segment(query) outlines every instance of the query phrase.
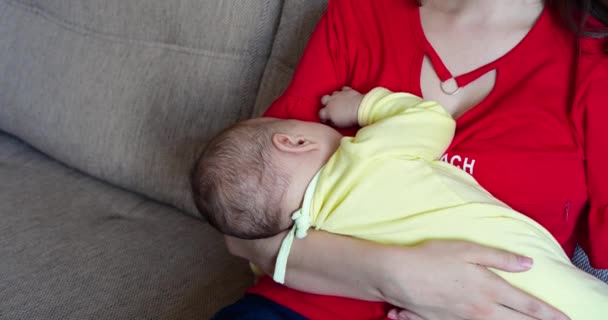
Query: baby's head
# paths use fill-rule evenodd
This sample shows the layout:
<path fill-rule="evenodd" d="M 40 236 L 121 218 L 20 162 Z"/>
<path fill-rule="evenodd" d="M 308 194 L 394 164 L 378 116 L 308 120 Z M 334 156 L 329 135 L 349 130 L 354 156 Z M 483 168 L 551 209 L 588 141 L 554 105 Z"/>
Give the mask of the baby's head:
<path fill-rule="evenodd" d="M 194 200 L 200 213 L 208 219 L 209 223 L 223 233 L 232 236 L 245 239 L 256 239 L 270 237 L 292 226 L 291 214 L 300 207 L 307 187 L 317 171 L 321 168 L 338 147 L 342 136 L 336 130 L 319 123 L 269 118 L 259 118 L 238 123 L 223 131 L 209 142 L 195 166 L 191 178 Z"/>
<path fill-rule="evenodd" d="M 208 144 L 194 168 L 191 179 L 194 199 L 199 212 L 208 219 L 209 223 L 224 234 L 246 239 L 255 239 L 269 237 L 277 234 L 291 226 L 291 213 L 299 208 L 307 184 L 335 150 L 341 137 L 336 131 L 326 126 L 316 123 L 268 118 L 259 118 L 238 123 L 223 131 Z"/>
<path fill-rule="evenodd" d="M 251 239 L 268 237 L 276 234 L 287 227 L 282 219 L 280 202 L 289 180 L 288 175 L 279 168 L 273 158 L 272 136 L 281 127 L 281 120 L 262 118 L 240 122 L 226 129 L 209 142 L 195 166 L 192 177 L 192 186 L 195 203 L 200 213 L 208 219 L 209 223 L 223 233 L 240 238 Z"/>

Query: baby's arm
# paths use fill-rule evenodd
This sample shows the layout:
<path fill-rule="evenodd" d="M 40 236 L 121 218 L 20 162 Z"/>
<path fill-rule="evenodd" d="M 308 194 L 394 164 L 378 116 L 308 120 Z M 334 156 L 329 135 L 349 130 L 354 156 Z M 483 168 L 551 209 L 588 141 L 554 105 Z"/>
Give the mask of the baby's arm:
<path fill-rule="evenodd" d="M 363 127 L 352 141 L 351 147 L 355 147 L 360 151 L 373 155 L 391 153 L 424 158 L 430 160 L 439 159 L 451 142 L 455 128 L 455 122 L 439 103 L 431 101 L 426 101 L 419 97 L 406 93 L 395 93 L 383 88 L 376 88 L 364 96 L 349 88 L 345 88 L 340 92 L 335 92 L 330 96 L 325 96 L 322 101 L 325 106 L 320 112 L 321 120 L 330 121 L 337 127 L 359 125 Z"/>

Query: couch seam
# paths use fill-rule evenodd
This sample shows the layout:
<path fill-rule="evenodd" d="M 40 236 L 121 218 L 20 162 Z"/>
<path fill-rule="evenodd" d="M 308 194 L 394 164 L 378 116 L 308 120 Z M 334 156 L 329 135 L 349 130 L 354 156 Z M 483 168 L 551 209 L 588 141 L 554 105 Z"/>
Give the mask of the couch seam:
<path fill-rule="evenodd" d="M 268 70 L 267 69 L 271 63 L 272 58 L 276 43 L 277 37 L 282 20 L 283 20 L 285 7 L 285 0 L 281 0 L 280 16 L 275 25 L 272 40 L 270 49 L 267 56 L 263 67 L 263 71 L 260 76 L 256 90 L 256 96 L 252 107 L 249 113 L 248 118 L 252 118 L 256 111 L 256 107 L 260 98 L 260 89 L 262 88 L 264 80 Z"/>
<path fill-rule="evenodd" d="M 284 72 L 293 72 L 295 69 L 295 67 L 289 66 L 291 65 L 285 62 L 281 59 L 274 57 L 275 58 L 272 57 L 268 60 L 270 60 L 272 64 L 273 64 L 278 68 L 276 69 L 280 69 Z"/>
<path fill-rule="evenodd" d="M 68 31 L 84 36 L 98 39 L 110 42 L 114 42 L 170 50 L 178 53 L 196 56 L 203 56 L 228 60 L 243 60 L 242 58 L 247 56 L 262 57 L 261 55 L 253 50 L 242 50 L 240 54 L 234 54 L 224 53 L 220 54 L 214 53 L 206 49 L 195 48 L 175 45 L 159 42 L 126 38 L 93 30 L 57 17 L 42 9 L 37 7 L 24 4 L 14 0 L 2 0 L 7 6 L 11 6 L 33 15 L 39 16 L 53 24 Z"/>
<path fill-rule="evenodd" d="M 253 65 L 251 64 L 248 66 L 249 70 L 254 72 L 248 72 L 248 83 L 254 83 L 256 84 L 251 86 L 254 91 L 253 99 L 250 100 L 251 104 L 249 110 L 246 112 L 238 114 L 241 118 L 244 114 L 248 118 L 250 118 L 254 112 L 260 89 L 267 65 L 272 53 L 273 48 L 277 30 L 278 30 L 278 24 L 281 20 L 283 9 L 283 0 L 281 0 L 281 7 L 277 11 L 280 16 L 276 20 L 274 30 L 272 37 L 269 42 L 270 45 L 267 51 L 267 54 L 263 55 L 263 60 L 260 70 L 259 74 L 256 78 L 254 75 L 255 71 Z M 268 14 L 269 8 L 268 4 L 264 6 L 263 15 L 263 20 L 268 20 Z M 256 37 L 256 42 L 261 42 L 260 40 L 263 38 L 260 33 L 257 33 L 255 39 Z M 245 93 L 243 92 L 241 97 L 244 103 L 247 98 Z M 262 55 L 256 50 L 255 54 L 262 57 Z"/>

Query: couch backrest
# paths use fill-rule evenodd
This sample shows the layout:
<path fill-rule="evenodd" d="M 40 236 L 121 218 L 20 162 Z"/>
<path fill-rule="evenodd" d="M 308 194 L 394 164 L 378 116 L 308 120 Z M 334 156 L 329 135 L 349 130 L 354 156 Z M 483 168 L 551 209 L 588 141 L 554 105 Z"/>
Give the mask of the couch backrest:
<path fill-rule="evenodd" d="M 104 180 L 193 213 L 187 176 L 196 155 L 210 137 L 228 124 L 250 116 L 280 17 L 283 1 L 275 0 L 0 0 L 0 129 L 16 136 L 64 163 Z"/>
<path fill-rule="evenodd" d="M 254 110 L 254 115 L 258 115 L 264 112 L 268 106 L 273 101 L 282 93 L 289 83 L 295 68 L 313 30 L 327 6 L 327 0 L 285 0 L 277 33 L 275 38 L 271 55 L 266 68 Z"/>

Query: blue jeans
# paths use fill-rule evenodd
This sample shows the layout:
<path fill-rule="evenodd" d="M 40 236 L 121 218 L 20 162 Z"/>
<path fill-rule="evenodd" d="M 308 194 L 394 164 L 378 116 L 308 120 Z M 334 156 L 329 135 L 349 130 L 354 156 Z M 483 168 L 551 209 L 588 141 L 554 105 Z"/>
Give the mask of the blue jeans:
<path fill-rule="evenodd" d="M 233 304 L 226 307 L 219 311 L 211 320 L 306 320 L 306 318 L 285 307 L 265 298 L 261 296 L 250 294 L 252 295 L 246 295 Z"/>

